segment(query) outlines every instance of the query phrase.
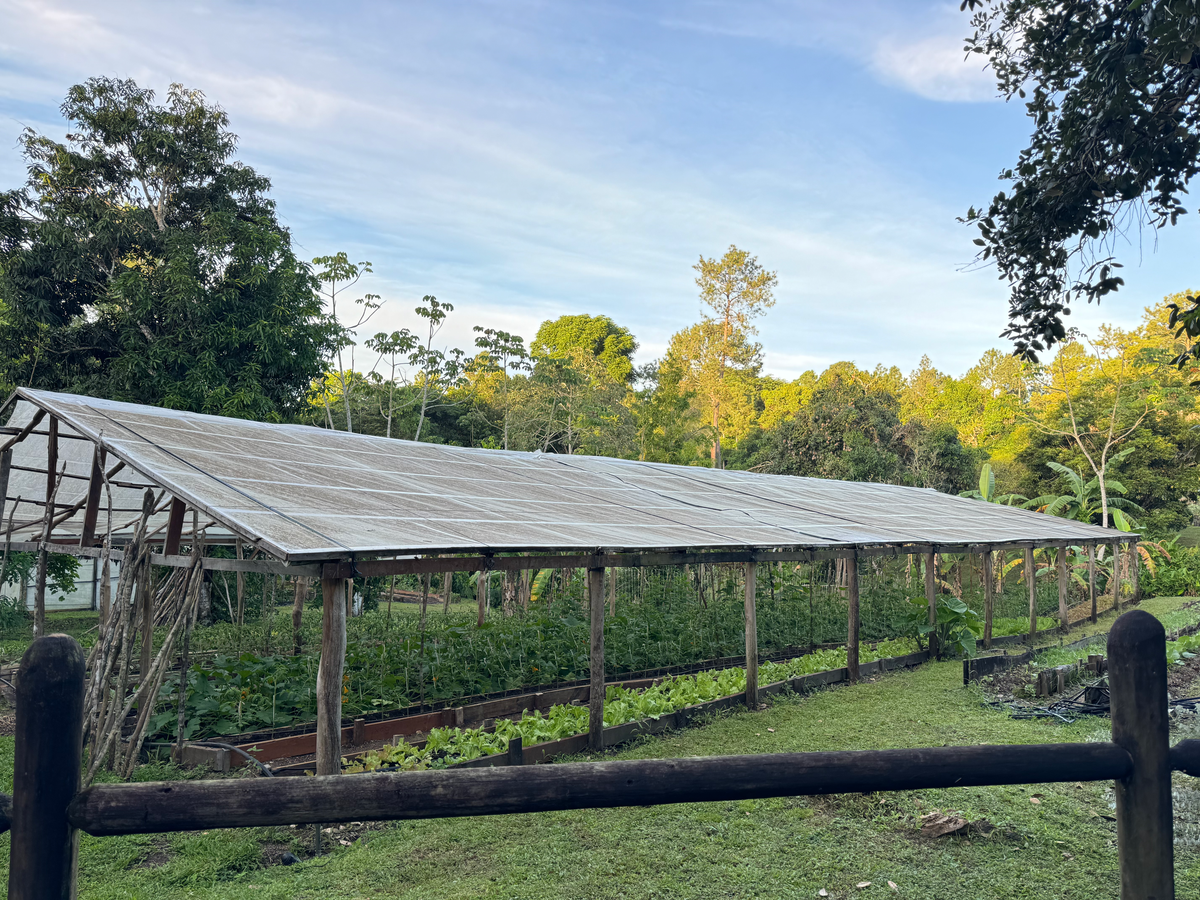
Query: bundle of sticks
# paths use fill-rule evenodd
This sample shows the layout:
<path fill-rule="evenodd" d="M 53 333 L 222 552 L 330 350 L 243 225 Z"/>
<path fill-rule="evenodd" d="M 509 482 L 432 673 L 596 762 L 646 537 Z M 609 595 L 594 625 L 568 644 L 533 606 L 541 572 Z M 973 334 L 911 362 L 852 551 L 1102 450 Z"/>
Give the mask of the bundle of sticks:
<path fill-rule="evenodd" d="M 145 670 L 139 672 L 135 685 L 131 679 L 135 645 L 139 645 L 139 604 L 134 602 L 135 584 L 139 590 L 150 590 L 151 547 L 146 535 L 147 525 L 156 505 L 152 490 L 147 492 L 134 536 L 125 549 L 124 560 L 111 603 L 101 603 L 102 613 L 98 636 L 89 654 L 84 709 L 84 746 L 89 750 L 85 784 L 91 783 L 101 768 L 108 768 L 128 780 L 135 766 L 147 734 L 147 729 L 179 638 L 183 632 L 178 739 L 183 740 L 183 700 L 186 693 L 187 653 L 203 581 L 201 551 L 203 540 L 195 540 L 188 567 L 176 569 L 155 589 L 153 624 L 168 628 L 159 650 Z M 126 722 L 135 708 L 137 713 L 131 734 L 123 741 Z M 143 622 L 141 628 L 143 640 L 151 640 Z"/>

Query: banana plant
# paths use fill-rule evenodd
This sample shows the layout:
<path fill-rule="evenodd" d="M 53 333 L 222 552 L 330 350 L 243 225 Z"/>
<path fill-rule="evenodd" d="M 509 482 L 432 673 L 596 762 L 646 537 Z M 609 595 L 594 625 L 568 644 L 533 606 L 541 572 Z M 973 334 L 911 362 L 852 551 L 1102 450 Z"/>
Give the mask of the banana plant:
<path fill-rule="evenodd" d="M 997 495 L 996 490 L 996 480 L 995 475 L 989 463 L 984 463 L 981 469 L 979 485 L 978 489 L 974 489 L 959 493 L 964 497 L 982 500 L 986 502 L 1011 506 L 1018 502 L 1025 502 L 1029 499 L 1022 495 L 1012 493 Z"/>
<path fill-rule="evenodd" d="M 1080 472 L 1055 461 L 1051 461 L 1046 464 L 1058 474 L 1069 490 L 1063 494 L 1046 494 L 1029 500 L 1024 504 L 1025 508 L 1034 509 L 1047 514 L 1089 523 L 1101 516 L 1100 495 L 1100 482 L 1098 476 L 1086 480 Z M 1144 512 L 1143 508 L 1134 502 L 1112 494 L 1124 494 L 1127 490 L 1122 483 L 1106 477 L 1105 484 L 1108 506 L 1116 521 L 1116 515 L 1121 513 L 1123 519 L 1128 518 L 1123 514 Z"/>

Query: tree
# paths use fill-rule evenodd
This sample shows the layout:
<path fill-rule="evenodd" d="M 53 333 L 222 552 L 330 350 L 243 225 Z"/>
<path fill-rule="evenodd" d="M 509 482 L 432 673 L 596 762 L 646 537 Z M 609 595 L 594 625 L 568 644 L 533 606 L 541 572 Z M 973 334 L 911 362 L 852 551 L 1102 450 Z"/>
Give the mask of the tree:
<path fill-rule="evenodd" d="M 131 80 L 96 78 L 71 88 L 60 110 L 73 128 L 63 144 L 27 129 L 20 141 L 30 172 L 25 186 L 0 197 L 0 381 L 170 407 L 267 420 L 288 419 L 300 411 L 310 384 L 319 377 L 337 338 L 337 326 L 323 314 L 310 270 L 293 253 L 288 231 L 277 222 L 268 179 L 233 159 L 237 144 L 224 111 L 208 103 L 200 92 L 172 84 L 165 105 Z"/>
<path fill-rule="evenodd" d="M 511 411 L 510 394 L 510 381 L 513 374 L 527 373 L 532 369 L 522 337 L 502 330 L 474 326 L 474 331 L 479 335 L 474 343 L 482 351 L 472 363 L 472 371 L 477 375 L 498 377 L 501 384 L 502 426 L 502 449 L 509 450 L 510 415 Z"/>
<path fill-rule="evenodd" d="M 764 437 L 764 445 L 754 469 L 771 473 L 887 483 L 903 483 L 906 479 L 903 457 L 905 449 L 898 437 L 900 422 L 898 412 L 899 404 L 894 395 L 877 388 L 869 389 L 862 384 L 835 372 L 831 377 L 822 377 L 808 404 Z"/>
<path fill-rule="evenodd" d="M 1092 524 L 1096 518 L 1101 516 L 1106 524 L 1110 511 L 1115 515 L 1127 512 L 1143 513 L 1143 509 L 1135 503 L 1113 494 L 1122 494 L 1126 493 L 1124 485 L 1114 479 L 1094 477 L 1086 480 L 1079 471 L 1052 461 L 1047 465 L 1058 474 L 1068 490 L 1063 494 L 1048 494 L 1030 499 L 1025 504 L 1026 508 L 1037 509 L 1045 513 Z M 1117 519 L 1124 524 L 1124 518 Z"/>
<path fill-rule="evenodd" d="M 1068 344 L 1059 350 L 1052 365 L 1043 369 L 1039 381 L 1044 395 L 1057 401 L 1040 416 L 1029 420 L 1033 427 L 1049 435 L 1069 439 L 1083 456 L 1094 475 L 1098 486 L 1102 525 L 1108 528 L 1110 504 L 1107 491 L 1109 465 L 1123 457 L 1116 451 L 1139 427 L 1149 412 L 1149 405 L 1145 398 L 1146 387 L 1114 333 L 1107 328 L 1100 342 L 1092 347 L 1097 355 L 1089 357 L 1079 342 Z"/>
<path fill-rule="evenodd" d="M 759 379 L 762 366 L 761 344 L 749 341 L 744 331 L 736 331 L 728 338 L 723 337 L 720 323 L 708 319 L 675 334 L 669 344 L 666 359 L 669 369 L 679 372 L 681 389 L 694 397 L 709 424 L 710 460 L 724 464 L 719 451 L 725 439 L 736 441 L 750 432 L 756 419 Z"/>
<path fill-rule="evenodd" d="M 343 359 L 342 349 L 353 346 L 356 330 L 370 320 L 381 305 L 379 295 L 367 293 L 351 301 L 359 310 L 350 317 L 356 319 L 353 325 L 343 325 L 340 320 L 337 304 L 340 295 L 355 285 L 364 275 L 372 272 L 370 261 L 351 263 L 345 251 L 333 255 L 315 258 L 313 264 L 320 267 L 317 277 L 323 289 L 319 291 L 322 300 L 329 306 L 330 316 L 339 326 L 336 345 L 337 376 L 340 385 L 348 432 L 353 432 L 351 409 L 351 385 Z"/>
<path fill-rule="evenodd" d="M 1000 174 L 1009 185 L 984 209 L 970 209 L 963 221 L 978 227 L 979 260 L 992 260 L 1011 290 L 1009 324 L 1005 333 L 1027 359 L 1068 338 L 1063 318 L 1075 300 L 1097 301 L 1123 285 L 1111 249 L 1125 229 L 1175 224 L 1186 211 L 1182 200 L 1191 178 L 1200 170 L 1200 23 L 1194 0 L 963 0 L 962 8 L 972 10 L 973 35 L 966 41 L 966 51 L 986 56 L 996 74 L 1001 95 L 1024 99 L 1035 130 L 1014 167 Z M 1188 316 L 1200 335 L 1200 306 L 1194 305 Z"/>
<path fill-rule="evenodd" d="M 611 318 L 601 315 L 566 315 L 542 323 L 530 347 L 530 354 L 535 361 L 542 358 L 571 359 L 577 349 L 585 350 L 603 365 L 609 378 L 616 383 L 628 385 L 633 377 L 632 357 L 638 346 L 632 334 L 625 328 L 614 323 Z"/>
<path fill-rule="evenodd" d="M 757 333 L 751 322 L 775 304 L 773 290 L 777 284 L 776 274 L 761 267 L 756 258 L 732 245 L 720 260 L 701 258 L 693 268 L 698 274 L 695 280 L 702 301 L 712 312 L 705 312 L 702 324 L 703 352 L 698 370 L 704 374 L 696 386 L 709 402 L 713 430 L 712 467 L 722 469 L 721 440 L 721 409 L 728 366 L 738 352 L 749 344 L 747 336 Z"/>

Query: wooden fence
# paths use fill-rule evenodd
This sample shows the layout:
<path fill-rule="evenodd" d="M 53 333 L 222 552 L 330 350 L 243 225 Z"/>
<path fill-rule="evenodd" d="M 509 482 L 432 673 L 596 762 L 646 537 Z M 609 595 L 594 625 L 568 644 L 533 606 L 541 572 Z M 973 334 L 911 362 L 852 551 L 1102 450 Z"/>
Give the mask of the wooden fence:
<path fill-rule="evenodd" d="M 56 634 L 34 642 L 24 656 L 17 692 L 14 792 L 9 816 L 0 799 L 0 827 L 12 826 L 9 900 L 58 900 L 75 896 L 78 831 L 98 836 L 251 826 L 433 818 L 838 793 L 931 789 L 961 786 L 1114 780 L 1122 900 L 1165 900 L 1174 896 L 1171 771 L 1200 774 L 1200 741 L 1184 741 L 1172 749 L 1168 743 L 1165 635 L 1160 622 L 1141 610 L 1122 615 L 1111 631 L 1108 647 L 1113 741 L 1105 743 L 959 747 L 843 752 L 792 753 L 683 759 L 602 761 L 587 763 L 303 778 L 95 785 L 80 791 L 84 657 L 77 642 Z"/>

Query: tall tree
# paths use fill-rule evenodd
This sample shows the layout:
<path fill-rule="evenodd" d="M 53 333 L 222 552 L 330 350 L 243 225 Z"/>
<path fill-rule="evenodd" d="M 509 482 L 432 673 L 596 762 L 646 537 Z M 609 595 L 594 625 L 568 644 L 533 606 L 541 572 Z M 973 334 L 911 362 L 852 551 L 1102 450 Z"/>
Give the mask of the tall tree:
<path fill-rule="evenodd" d="M 352 263 L 344 251 L 333 255 L 315 258 L 312 263 L 319 267 L 317 277 L 322 287 L 319 292 L 322 300 L 329 308 L 329 315 L 338 326 L 336 349 L 337 377 L 341 391 L 347 431 L 353 432 L 351 405 L 353 382 L 343 361 L 343 350 L 354 346 L 357 329 L 368 322 L 381 306 L 380 296 L 367 293 L 351 301 L 349 321 L 354 319 L 353 324 L 344 324 L 341 317 L 347 310 L 348 304 L 342 295 L 359 281 L 363 275 L 371 273 L 373 265 L 368 261 Z M 339 299 L 342 303 L 342 314 L 338 309 Z"/>
<path fill-rule="evenodd" d="M 1200 20 L 1194 0 L 963 0 L 962 8 L 971 10 L 973 31 L 965 49 L 987 57 L 1003 97 L 1024 99 L 1035 131 L 1014 167 L 1000 174 L 1009 187 L 997 194 L 986 209 L 970 209 L 964 221 L 979 227 L 980 260 L 992 260 L 1011 289 L 1008 335 L 1028 358 L 1068 337 L 1063 320 L 1072 301 L 1097 301 L 1123 284 L 1111 249 L 1124 229 L 1172 225 L 1185 213 L 1184 196 L 1200 165 Z M 1200 335 L 1195 303 L 1189 319 Z"/>
<path fill-rule="evenodd" d="M 739 349 L 748 343 L 747 336 L 758 333 L 751 322 L 776 304 L 773 291 L 777 284 L 776 273 L 766 270 L 748 252 L 731 245 L 721 260 L 701 258 L 693 268 L 698 273 L 695 281 L 702 301 L 708 308 L 704 315 L 703 346 L 704 357 L 701 368 L 706 374 L 701 389 L 709 401 L 714 436 L 711 453 L 712 467 L 722 469 L 721 438 L 721 411 L 727 372 L 731 359 Z"/>
<path fill-rule="evenodd" d="M 603 365 L 609 378 L 616 383 L 628 385 L 633 377 L 633 355 L 638 346 L 633 334 L 605 315 L 565 315 L 556 319 L 543 322 L 530 346 L 530 354 L 535 360 L 545 357 L 560 359 L 572 359 L 576 350 L 584 350 Z"/>
<path fill-rule="evenodd" d="M 497 377 L 500 383 L 500 400 L 502 408 L 502 432 L 501 449 L 509 450 L 509 442 L 512 404 L 510 388 L 513 375 L 528 373 L 532 367 L 529 361 L 529 355 L 521 336 L 496 329 L 474 326 L 473 330 L 477 333 L 475 343 L 481 352 L 472 363 L 474 374 L 486 377 Z"/>
<path fill-rule="evenodd" d="M 296 414 L 336 341 L 337 327 L 322 311 L 310 270 L 293 254 L 289 232 L 278 223 L 267 179 L 234 159 L 236 140 L 225 113 L 196 91 L 172 84 L 164 104 L 156 104 L 154 92 L 127 80 L 96 78 L 71 88 L 60 110 L 73 128 L 63 143 L 27 129 L 19 139 L 30 171 L 25 187 L 0 195 L 0 381 L 249 418 L 279 420 Z"/>

